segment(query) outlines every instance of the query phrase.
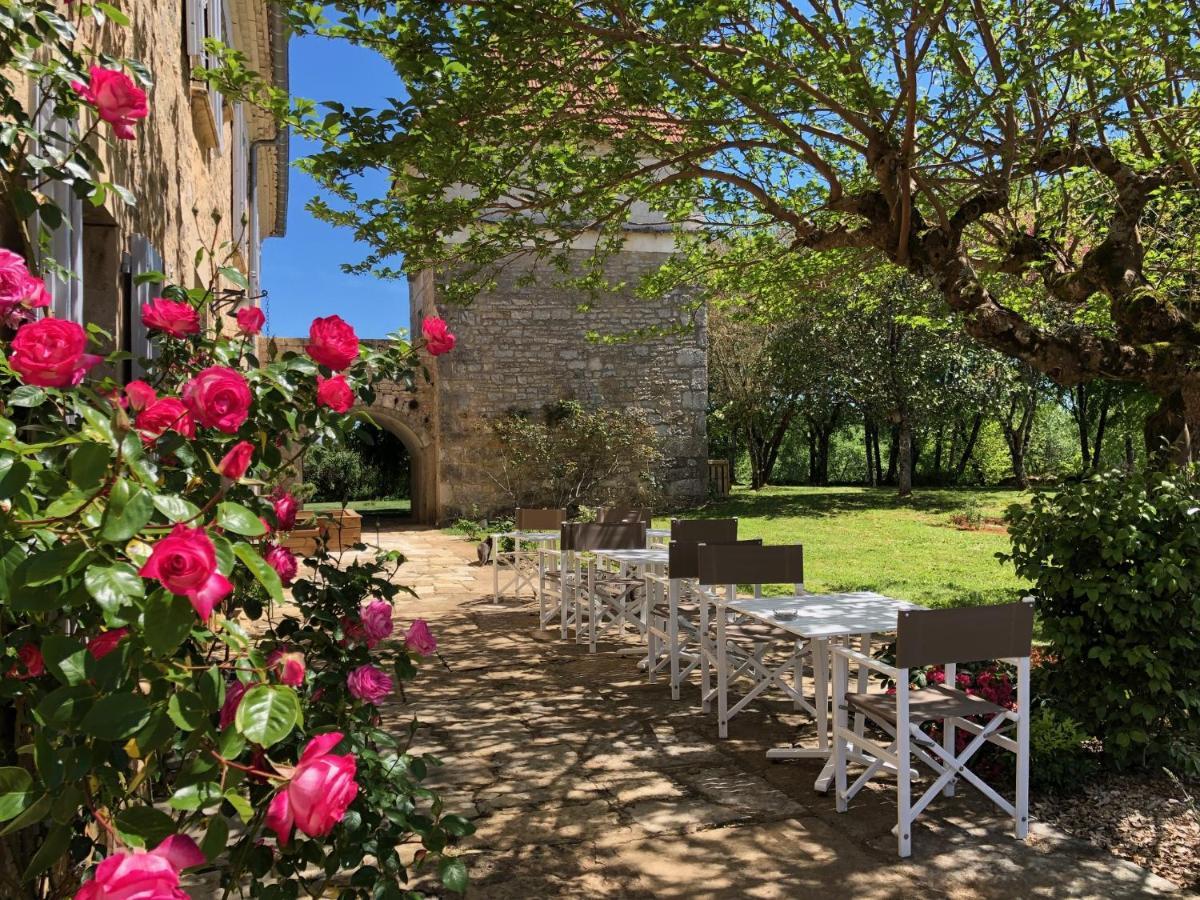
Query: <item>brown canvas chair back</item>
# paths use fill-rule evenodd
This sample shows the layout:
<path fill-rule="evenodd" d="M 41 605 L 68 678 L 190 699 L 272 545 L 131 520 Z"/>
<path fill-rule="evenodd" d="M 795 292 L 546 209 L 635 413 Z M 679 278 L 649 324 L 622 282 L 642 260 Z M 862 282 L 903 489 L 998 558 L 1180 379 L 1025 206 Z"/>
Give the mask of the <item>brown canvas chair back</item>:
<path fill-rule="evenodd" d="M 651 520 L 651 513 L 649 509 L 644 509 L 616 506 L 612 507 L 602 507 L 597 512 L 596 522 L 603 524 L 628 523 L 644 522 L 648 524 Z"/>
<path fill-rule="evenodd" d="M 543 508 L 517 508 L 516 513 L 516 529 L 523 531 L 557 531 L 568 516 L 565 509 Z"/>
<path fill-rule="evenodd" d="M 771 546 L 749 546 L 739 543 L 730 545 L 701 545 L 699 549 L 699 582 L 706 585 L 751 584 L 803 584 L 803 550 L 801 545 Z"/>
<path fill-rule="evenodd" d="M 702 543 L 695 541 L 671 540 L 669 547 L 668 574 L 673 579 L 693 579 L 699 577 L 699 550 Z M 731 545 L 762 546 L 761 539 L 740 541 L 719 541 L 705 542 L 705 546 L 720 545 Z"/>
<path fill-rule="evenodd" d="M 1030 656 L 1034 613 L 1032 602 L 1017 602 L 996 606 L 933 610 L 900 611 L 898 623 L 896 665 L 905 668 Z"/>
<path fill-rule="evenodd" d="M 721 519 L 671 520 L 671 541 L 699 543 L 733 543 L 737 541 L 737 518 Z"/>
<path fill-rule="evenodd" d="M 561 549 L 571 551 L 641 549 L 646 548 L 646 526 L 644 522 L 606 524 L 598 523 L 566 523 L 561 526 L 560 545 Z"/>

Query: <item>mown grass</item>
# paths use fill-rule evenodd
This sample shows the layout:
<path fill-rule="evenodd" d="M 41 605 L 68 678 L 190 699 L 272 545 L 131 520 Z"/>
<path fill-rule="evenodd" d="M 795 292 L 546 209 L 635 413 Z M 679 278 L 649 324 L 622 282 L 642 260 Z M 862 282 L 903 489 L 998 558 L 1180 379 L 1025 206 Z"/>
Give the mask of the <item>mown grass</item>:
<path fill-rule="evenodd" d="M 731 496 L 680 515 L 690 517 L 739 517 L 739 538 L 761 538 L 767 544 L 798 543 L 804 544 L 806 587 L 813 591 L 871 590 L 930 606 L 947 606 L 998 602 L 1015 599 L 1026 585 L 1015 576 L 1010 565 L 1000 563 L 995 555 L 1009 548 L 1008 536 L 996 529 L 971 531 L 957 529 L 950 521 L 953 514 L 975 504 L 985 518 L 999 518 L 1010 504 L 1026 502 L 1029 495 L 1009 490 L 921 489 L 912 498 L 900 499 L 894 489 L 850 487 L 771 487 L 755 492 L 737 487 Z M 670 517 L 663 517 L 654 524 L 667 528 Z"/>
<path fill-rule="evenodd" d="M 398 500 L 366 500 L 350 501 L 344 505 L 361 514 L 368 514 L 378 516 L 405 516 L 411 514 L 411 499 L 400 499 Z M 340 509 L 344 506 L 342 502 L 306 502 L 303 508 L 318 511 L 328 511 Z"/>

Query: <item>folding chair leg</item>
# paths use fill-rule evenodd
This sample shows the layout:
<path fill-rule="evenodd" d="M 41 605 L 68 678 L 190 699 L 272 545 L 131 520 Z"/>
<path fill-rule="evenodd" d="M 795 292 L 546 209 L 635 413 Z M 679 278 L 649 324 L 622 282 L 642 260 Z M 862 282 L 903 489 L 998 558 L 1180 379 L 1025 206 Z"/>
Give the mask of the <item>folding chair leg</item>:
<path fill-rule="evenodd" d="M 829 747 L 829 657 L 827 640 L 814 640 L 812 655 L 814 674 L 814 704 L 818 736 L 818 748 L 826 752 Z"/>
<path fill-rule="evenodd" d="M 717 682 L 718 724 L 719 738 L 724 739 L 728 737 L 728 691 L 729 671 L 728 648 L 726 638 L 726 614 L 723 607 L 718 607 L 716 611 L 717 651 Z"/>
<path fill-rule="evenodd" d="M 840 813 L 846 812 L 848 808 L 847 796 L 847 753 L 849 746 L 845 734 L 848 729 L 848 719 L 845 698 L 847 691 L 848 661 L 842 656 L 834 659 L 833 686 L 834 743 L 835 763 L 835 810 Z"/>
<path fill-rule="evenodd" d="M 699 621 L 700 662 L 701 674 L 701 708 L 704 713 L 708 713 L 710 709 L 712 648 L 709 641 L 708 604 L 707 599 L 702 596 L 700 604 Z"/>
<path fill-rule="evenodd" d="M 1027 656 L 1018 660 L 1017 698 L 1018 703 L 1015 804 L 1015 837 L 1023 841 L 1028 835 L 1029 815 L 1030 719 L 1029 693 L 1030 660 Z"/>
<path fill-rule="evenodd" d="M 668 619 L 667 626 L 670 662 L 671 699 L 676 700 L 680 699 L 680 657 L 678 617 L 679 581 L 671 578 L 668 588 Z"/>
<path fill-rule="evenodd" d="M 794 647 L 793 676 L 793 686 L 795 693 L 793 704 L 794 710 L 799 711 L 803 708 L 803 659 L 801 653 L 802 645 L 802 641 L 797 640 Z"/>
<path fill-rule="evenodd" d="M 898 824 L 897 831 L 898 851 L 899 857 L 909 857 L 911 853 L 911 775 L 910 734 L 908 729 L 909 711 L 908 697 L 909 689 L 906 669 L 896 687 L 897 726 L 896 731 L 896 753 L 898 758 L 897 773 L 897 798 Z"/>
<path fill-rule="evenodd" d="M 951 755 L 956 754 L 956 729 L 952 719 L 947 718 L 943 720 L 943 748 Z M 944 684 L 949 687 L 957 689 L 956 676 L 957 664 L 951 663 L 944 666 Z M 957 779 L 951 779 L 941 794 L 946 797 L 953 797 L 956 792 Z"/>

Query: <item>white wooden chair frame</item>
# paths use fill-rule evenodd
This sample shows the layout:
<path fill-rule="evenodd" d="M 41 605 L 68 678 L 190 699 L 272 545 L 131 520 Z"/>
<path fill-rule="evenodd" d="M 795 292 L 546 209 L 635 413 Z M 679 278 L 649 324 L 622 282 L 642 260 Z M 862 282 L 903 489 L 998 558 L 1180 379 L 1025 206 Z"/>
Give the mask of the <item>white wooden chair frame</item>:
<path fill-rule="evenodd" d="M 836 811 L 846 813 L 849 801 L 880 771 L 886 769 L 896 776 L 898 819 L 896 830 L 899 856 L 911 856 L 912 823 L 937 795 L 953 796 L 957 779 L 964 778 L 1014 820 L 1015 837 L 1022 841 L 1028 834 L 1029 740 L 1029 656 L 1016 659 L 1017 677 L 1017 710 L 992 715 L 983 725 L 958 716 L 943 719 L 943 736 L 940 744 L 920 729 L 920 722 L 911 721 L 909 703 L 910 670 L 893 667 L 844 645 L 833 645 L 834 725 L 833 729 Z M 867 737 L 861 728 L 851 728 L 848 723 L 849 710 L 845 701 L 851 662 L 859 666 L 860 676 L 867 669 L 887 675 L 895 684 L 895 725 L 867 712 L 867 717 L 893 739 L 886 748 Z M 1016 754 L 1015 803 L 1007 800 L 966 767 L 972 756 L 988 741 Z M 913 760 L 934 771 L 936 779 L 914 803 L 912 799 Z M 848 787 L 847 763 L 852 760 L 865 762 L 866 770 Z M 956 731 L 960 728 L 975 735 L 961 753 L 955 753 Z M 946 663 L 945 685 L 955 685 L 956 664 Z M 999 732 L 1016 723 L 1016 739 Z"/>
<path fill-rule="evenodd" d="M 623 635 L 627 624 L 641 637 L 646 636 L 646 624 L 641 616 L 646 602 L 636 596 L 640 591 L 645 598 L 646 587 L 644 578 L 633 579 L 631 566 L 621 565 L 611 568 L 600 558 L 589 553 L 582 582 L 586 585 L 586 591 L 575 593 L 576 641 L 581 642 L 585 621 L 589 652 L 596 652 L 600 633 L 614 627 Z M 616 581 L 621 590 L 614 596 L 601 590 L 606 581 Z"/>
<path fill-rule="evenodd" d="M 646 666 L 650 683 L 654 683 L 659 673 L 668 668 L 671 697 L 674 701 L 680 699 L 680 687 L 701 664 L 699 625 L 680 613 L 679 604 L 685 593 L 695 595 L 699 589 L 696 579 L 681 579 L 649 574 L 648 578 L 646 611 L 648 652 Z M 657 591 L 660 595 L 664 590 L 667 598 L 667 612 L 666 616 L 655 614 L 652 594 Z"/>

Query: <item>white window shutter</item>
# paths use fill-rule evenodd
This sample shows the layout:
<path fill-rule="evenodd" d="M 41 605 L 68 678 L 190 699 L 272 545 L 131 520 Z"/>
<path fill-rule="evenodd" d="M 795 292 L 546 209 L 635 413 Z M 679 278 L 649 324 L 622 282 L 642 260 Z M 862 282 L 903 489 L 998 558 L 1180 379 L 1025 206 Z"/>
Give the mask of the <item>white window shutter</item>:
<path fill-rule="evenodd" d="M 51 259 L 70 274 L 67 278 L 46 264 L 40 239 L 42 225 L 35 217 L 34 232 L 38 239 L 36 251 L 40 268 L 52 299 L 51 310 L 55 317 L 84 324 L 83 291 L 83 243 L 82 202 L 74 193 L 69 185 L 52 179 L 41 190 L 62 212 L 62 223 L 50 232 L 49 246 L 45 249 Z M 39 110 L 37 125 L 39 133 L 67 136 L 70 130 L 67 121 L 57 116 L 53 104 L 41 104 L 40 84 L 34 83 L 33 107 Z M 55 146 L 43 144 L 42 152 L 55 150 Z"/>
<path fill-rule="evenodd" d="M 247 196 L 249 184 L 248 173 L 248 137 L 243 105 L 239 102 L 233 108 L 233 140 L 231 214 L 231 233 L 234 246 L 240 249 L 244 260 L 247 256 L 249 226 L 247 208 Z"/>
<path fill-rule="evenodd" d="M 156 348 L 150 337 L 141 316 L 142 306 L 150 302 L 162 290 L 162 284 L 158 282 L 137 283 L 138 277 L 149 272 L 161 272 L 163 268 L 163 259 L 148 238 L 139 234 L 131 236 L 130 257 L 130 269 L 133 286 L 131 293 L 132 309 L 127 312 L 130 317 L 130 351 L 133 355 L 132 366 L 133 378 L 140 378 L 146 373 L 139 362 L 138 357 L 152 358 L 156 356 Z"/>
<path fill-rule="evenodd" d="M 185 0 L 186 20 L 186 50 L 189 56 L 191 65 L 203 65 L 203 44 L 206 31 L 206 5 L 205 0 Z"/>
<path fill-rule="evenodd" d="M 207 36 L 218 41 L 226 42 L 227 26 L 228 17 L 223 0 L 207 0 Z M 223 151 L 223 95 L 210 85 L 209 95 L 216 135 L 216 144 L 218 151 Z M 205 53 L 203 64 L 207 67 L 216 67 L 217 61 L 212 55 Z"/>

